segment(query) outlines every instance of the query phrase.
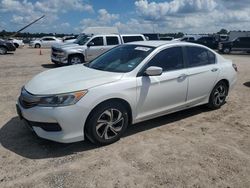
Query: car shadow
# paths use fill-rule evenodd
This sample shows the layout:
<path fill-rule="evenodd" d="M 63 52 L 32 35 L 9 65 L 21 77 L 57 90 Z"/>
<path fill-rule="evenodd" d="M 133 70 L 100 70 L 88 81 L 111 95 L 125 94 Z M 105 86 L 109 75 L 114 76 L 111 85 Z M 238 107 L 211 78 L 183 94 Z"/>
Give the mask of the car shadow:
<path fill-rule="evenodd" d="M 41 66 L 44 68 L 49 68 L 47 69 L 51 68 L 55 68 L 60 67 L 54 64 L 48 64 L 50 63 L 47 64 L 42 64 Z"/>
<path fill-rule="evenodd" d="M 20 121 L 18 117 L 14 117 L 6 123 L 0 130 L 0 144 L 5 148 L 17 154 L 26 158 L 33 159 L 55 158 L 69 155 L 98 148 L 99 147 L 87 141 L 78 142 L 69 144 L 64 144 L 46 140 L 38 137 L 32 132 L 26 128 L 22 121 Z M 147 121 L 133 125 L 129 126 L 123 138 L 134 134 L 152 129 L 161 126 L 184 119 L 188 117 L 202 113 L 208 111 L 208 109 L 202 106 L 182 111 L 167 115 Z"/>
<path fill-rule="evenodd" d="M 3 55 L 14 55 L 14 53 L 12 52 L 7 52 L 7 53 Z"/>
<path fill-rule="evenodd" d="M 244 86 L 249 87 L 250 87 L 250 81 L 248 82 L 243 83 Z"/>

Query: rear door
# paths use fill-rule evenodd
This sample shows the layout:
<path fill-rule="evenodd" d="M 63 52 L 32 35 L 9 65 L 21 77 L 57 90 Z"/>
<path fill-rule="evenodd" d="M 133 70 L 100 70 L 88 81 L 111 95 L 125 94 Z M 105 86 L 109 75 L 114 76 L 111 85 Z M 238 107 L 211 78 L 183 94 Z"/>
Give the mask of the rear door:
<path fill-rule="evenodd" d="M 216 57 L 214 53 L 207 49 L 202 47 L 192 46 L 187 46 L 185 48 L 187 60 L 188 74 L 189 81 L 188 88 L 187 102 L 190 103 L 198 103 L 202 101 L 207 97 L 209 96 L 211 91 L 214 86 L 220 71 L 219 65 L 216 62 Z"/>

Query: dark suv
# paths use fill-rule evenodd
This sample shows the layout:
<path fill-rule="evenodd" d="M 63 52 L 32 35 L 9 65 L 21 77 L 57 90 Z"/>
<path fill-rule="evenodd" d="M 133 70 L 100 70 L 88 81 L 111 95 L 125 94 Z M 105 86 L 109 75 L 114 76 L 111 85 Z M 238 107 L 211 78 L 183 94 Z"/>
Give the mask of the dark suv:
<path fill-rule="evenodd" d="M 236 39 L 232 41 L 220 42 L 218 46 L 219 53 L 220 52 L 228 54 L 232 51 L 245 51 L 249 53 L 250 53 L 250 37 L 240 37 L 236 38 Z"/>
<path fill-rule="evenodd" d="M 0 55 L 4 55 L 5 54 L 9 51 L 15 51 L 16 49 L 15 45 L 11 42 L 0 39 Z"/>
<path fill-rule="evenodd" d="M 210 36 L 206 36 L 202 37 L 195 41 L 191 41 L 194 43 L 201 44 L 208 47 L 212 49 L 217 49 L 218 45 L 218 39 L 217 41 L 216 37 Z"/>

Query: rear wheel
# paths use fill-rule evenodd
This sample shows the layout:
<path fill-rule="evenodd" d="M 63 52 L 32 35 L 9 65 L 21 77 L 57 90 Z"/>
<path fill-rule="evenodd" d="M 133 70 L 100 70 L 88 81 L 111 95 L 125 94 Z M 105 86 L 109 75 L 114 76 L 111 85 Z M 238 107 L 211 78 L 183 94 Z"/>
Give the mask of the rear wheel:
<path fill-rule="evenodd" d="M 127 127 L 128 123 L 128 114 L 125 107 L 123 107 L 120 103 L 114 102 L 107 102 L 109 103 L 104 103 L 97 107 L 90 115 L 90 116 L 87 121 L 85 131 L 86 136 L 94 143 L 101 145 L 105 145 L 113 143 L 119 140 L 122 135 L 125 131 Z"/>
<path fill-rule="evenodd" d="M 3 55 L 7 53 L 7 48 L 6 48 L 2 46 L 0 46 L 0 55 Z"/>
<path fill-rule="evenodd" d="M 210 95 L 208 106 L 209 108 L 214 109 L 219 109 L 224 103 L 225 105 L 225 101 L 228 93 L 228 87 L 224 81 L 220 81 L 220 82 L 216 84 L 216 85 L 213 89 Z"/>
<path fill-rule="evenodd" d="M 71 65 L 80 64 L 84 63 L 84 58 L 80 55 L 76 54 L 78 55 L 71 55 L 69 58 L 68 63 Z"/>

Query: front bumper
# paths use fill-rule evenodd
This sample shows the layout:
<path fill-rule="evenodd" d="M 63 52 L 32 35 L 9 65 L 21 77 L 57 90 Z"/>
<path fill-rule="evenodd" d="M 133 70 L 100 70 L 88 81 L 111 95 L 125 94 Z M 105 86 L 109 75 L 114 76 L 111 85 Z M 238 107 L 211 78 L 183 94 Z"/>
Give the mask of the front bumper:
<path fill-rule="evenodd" d="M 83 112 L 88 111 L 88 110 L 81 107 L 76 104 L 75 105 L 60 107 L 43 107 L 37 106 L 27 109 L 22 107 L 22 106 L 18 100 L 17 105 L 17 112 L 19 115 L 20 119 L 22 119 L 39 137 L 50 140 L 63 143 L 68 143 L 80 141 L 84 140 L 84 125 L 87 118 L 87 114 Z"/>
<path fill-rule="evenodd" d="M 51 56 L 51 61 L 56 64 L 63 65 L 68 64 L 68 60 L 67 57 L 56 57 L 52 55 Z"/>

